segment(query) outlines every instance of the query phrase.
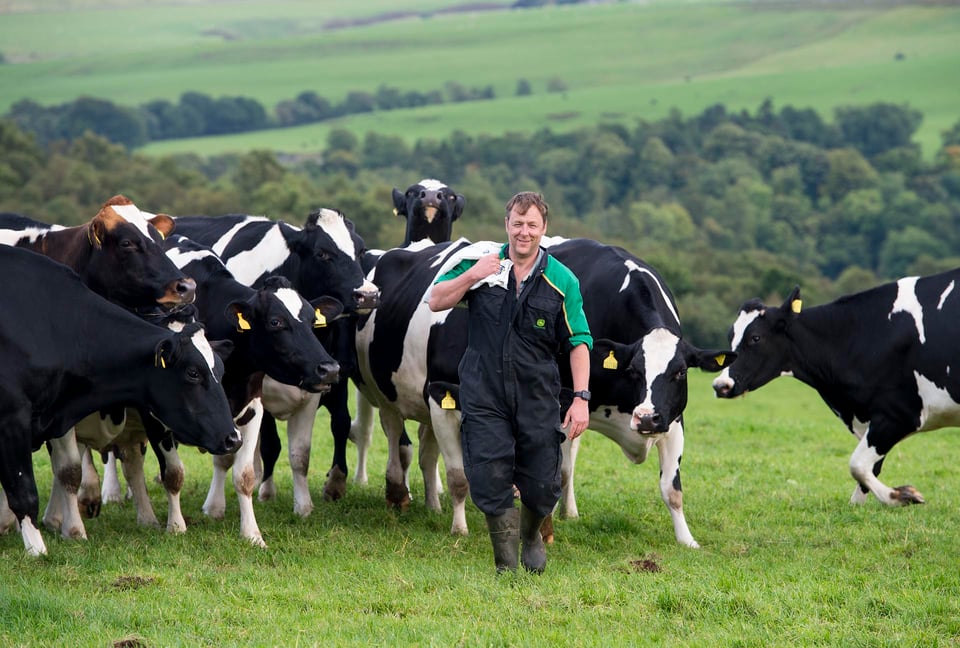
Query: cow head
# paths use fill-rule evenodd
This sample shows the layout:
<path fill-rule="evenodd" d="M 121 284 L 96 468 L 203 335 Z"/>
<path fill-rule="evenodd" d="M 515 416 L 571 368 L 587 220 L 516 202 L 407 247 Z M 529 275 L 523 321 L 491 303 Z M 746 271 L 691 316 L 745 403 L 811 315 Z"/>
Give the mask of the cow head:
<path fill-rule="evenodd" d="M 684 411 L 688 397 L 687 374 L 688 368 L 698 368 L 709 371 L 718 371 L 736 357 L 731 351 L 701 350 L 664 328 L 655 328 L 633 344 L 622 344 L 606 339 L 596 339 L 591 355 L 591 391 L 594 395 L 591 405 L 614 406 L 621 412 L 630 415 L 630 429 L 643 434 L 667 432 L 670 426 Z"/>
<path fill-rule="evenodd" d="M 767 307 L 758 299 L 748 301 L 740 309 L 737 317 L 728 334 L 732 347 L 737 354 L 737 363 L 726 368 L 712 383 L 716 396 L 723 398 L 732 398 L 761 387 L 773 379 L 790 371 L 789 352 L 790 326 L 797 317 L 801 309 L 800 288 L 796 286 L 781 307 Z"/>
<path fill-rule="evenodd" d="M 194 301 L 196 284 L 182 273 L 165 254 L 159 242 L 173 231 L 174 221 L 169 216 L 145 214 L 124 196 L 115 196 L 109 200 L 85 227 L 89 258 L 82 268 L 75 268 L 90 288 L 112 301 L 130 308 L 145 308 L 158 305 L 169 307 Z"/>
<path fill-rule="evenodd" d="M 403 193 L 394 187 L 393 191 L 394 213 L 407 220 L 404 247 L 413 242 L 430 239 L 434 244 L 451 240 L 453 223 L 462 213 L 465 202 L 464 196 L 457 193 L 441 182 L 433 179 L 424 179 L 412 185 Z"/>
<path fill-rule="evenodd" d="M 168 429 L 179 442 L 200 447 L 214 454 L 224 454 L 235 451 L 241 446 L 241 439 L 233 421 L 229 404 L 221 383 L 224 371 L 224 360 L 233 348 L 229 340 L 212 345 L 207 341 L 202 326 L 191 322 L 179 332 L 171 332 L 157 344 L 152 367 L 146 378 L 146 403 L 152 415 Z"/>
<path fill-rule="evenodd" d="M 367 312 L 379 304 L 379 289 L 365 278 L 359 262 L 359 256 L 363 249 L 363 241 L 355 231 L 354 225 L 337 210 L 322 208 L 311 212 L 303 230 L 284 229 L 289 249 L 299 258 L 298 290 L 309 300 L 324 296 L 333 297 L 343 304 L 345 312 Z"/>
<path fill-rule="evenodd" d="M 294 289 L 285 277 L 270 277 L 247 301 L 235 301 L 228 305 L 226 315 L 237 327 L 242 341 L 249 349 L 254 365 L 278 382 L 296 386 L 310 392 L 327 392 L 339 379 L 340 367 L 319 342 L 314 332 L 314 328 L 323 328 L 341 314 L 342 306 L 336 299 L 321 297 L 310 304 Z"/>

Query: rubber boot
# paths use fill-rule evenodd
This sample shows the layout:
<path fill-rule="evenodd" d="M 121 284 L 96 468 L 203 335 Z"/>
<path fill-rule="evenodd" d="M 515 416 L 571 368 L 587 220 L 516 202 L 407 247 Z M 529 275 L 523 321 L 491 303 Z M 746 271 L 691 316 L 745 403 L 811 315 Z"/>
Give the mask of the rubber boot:
<path fill-rule="evenodd" d="M 518 558 L 520 539 L 519 525 L 520 513 L 518 509 L 514 508 L 500 515 L 486 515 L 486 520 L 493 548 L 497 574 L 509 571 L 516 571 L 518 564 Z"/>
<path fill-rule="evenodd" d="M 546 563 L 546 550 L 540 530 L 544 517 L 537 514 L 522 504 L 520 520 L 520 531 L 522 542 L 521 562 L 527 571 L 538 574 L 544 571 Z"/>

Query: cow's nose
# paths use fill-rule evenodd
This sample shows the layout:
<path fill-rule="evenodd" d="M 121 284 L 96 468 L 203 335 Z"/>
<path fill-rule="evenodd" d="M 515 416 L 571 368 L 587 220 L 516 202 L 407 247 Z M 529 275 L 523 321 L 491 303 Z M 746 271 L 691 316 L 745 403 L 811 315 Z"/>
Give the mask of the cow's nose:
<path fill-rule="evenodd" d="M 362 287 L 353 291 L 353 296 L 355 304 L 355 308 L 360 309 L 371 309 L 379 306 L 380 300 L 380 294 L 379 290 L 370 290 Z"/>
<path fill-rule="evenodd" d="M 191 278 L 186 278 L 176 283 L 176 291 L 183 303 L 191 303 L 194 301 L 196 288 L 196 282 Z"/>
<path fill-rule="evenodd" d="M 658 429 L 662 423 L 662 417 L 660 413 L 644 413 L 640 418 L 641 426 L 646 429 Z"/>
<path fill-rule="evenodd" d="M 231 453 L 236 451 L 242 446 L 242 439 L 238 429 L 234 428 L 230 435 L 227 438 L 224 443 L 224 447 L 227 453 Z"/>
<path fill-rule="evenodd" d="M 339 382 L 340 376 L 340 365 L 334 361 L 333 363 L 323 363 L 318 366 L 317 373 L 320 378 L 320 382 L 330 384 Z"/>

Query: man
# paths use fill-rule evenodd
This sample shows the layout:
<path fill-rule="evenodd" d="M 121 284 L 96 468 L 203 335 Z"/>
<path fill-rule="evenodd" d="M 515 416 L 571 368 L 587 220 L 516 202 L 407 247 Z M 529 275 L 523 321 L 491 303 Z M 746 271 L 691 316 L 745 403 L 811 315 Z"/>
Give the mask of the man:
<path fill-rule="evenodd" d="M 539 530 L 544 518 L 552 512 L 560 496 L 561 448 L 565 428 L 572 440 L 581 434 L 589 421 L 589 352 L 593 342 L 583 310 L 578 278 L 539 244 L 547 229 L 548 205 L 538 192 L 520 192 L 507 203 L 505 224 L 508 241 L 499 251 L 463 261 L 439 277 L 432 288 L 429 304 L 431 311 L 447 310 L 465 298 L 469 309 L 468 347 L 459 367 L 464 466 L 474 502 L 487 518 L 497 572 L 516 571 L 522 538 L 522 564 L 529 572 L 542 573 L 546 563 L 546 550 Z M 569 356 L 575 396 L 561 427 L 559 402 L 560 380 L 556 357 L 565 345 Z M 521 510 L 514 506 L 514 483 L 520 492 Z"/>

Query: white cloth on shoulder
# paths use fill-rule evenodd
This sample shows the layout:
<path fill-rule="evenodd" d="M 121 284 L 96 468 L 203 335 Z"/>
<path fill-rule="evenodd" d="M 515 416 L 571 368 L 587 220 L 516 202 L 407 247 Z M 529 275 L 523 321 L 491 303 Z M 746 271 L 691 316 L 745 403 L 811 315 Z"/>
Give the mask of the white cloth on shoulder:
<path fill-rule="evenodd" d="M 466 246 L 452 253 L 440 266 L 434 278 L 434 282 L 441 276 L 455 267 L 464 260 L 476 260 L 482 257 L 499 251 L 504 244 L 492 241 L 479 241 Z M 470 291 L 484 285 L 497 286 L 507 289 L 513 262 L 509 259 L 501 259 L 499 271 L 480 280 L 471 286 Z M 429 302 L 433 285 L 433 281 L 424 296 L 423 302 Z"/>

